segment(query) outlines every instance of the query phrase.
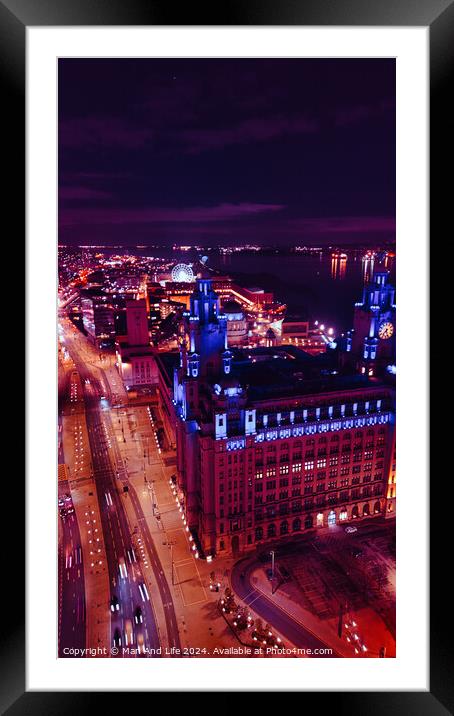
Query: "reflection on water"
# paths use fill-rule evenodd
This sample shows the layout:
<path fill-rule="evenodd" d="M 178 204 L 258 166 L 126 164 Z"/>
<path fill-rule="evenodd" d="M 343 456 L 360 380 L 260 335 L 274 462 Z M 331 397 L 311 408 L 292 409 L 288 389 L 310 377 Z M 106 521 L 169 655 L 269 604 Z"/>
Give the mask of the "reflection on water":
<path fill-rule="evenodd" d="M 375 254 L 368 252 L 362 259 L 362 269 L 363 283 L 369 282 L 372 278 L 374 270 L 375 262 Z"/>
<path fill-rule="evenodd" d="M 347 254 L 332 254 L 331 269 L 331 275 L 333 279 L 343 280 L 346 276 L 347 260 Z"/>
<path fill-rule="evenodd" d="M 387 270 L 391 271 L 394 269 L 395 263 L 395 254 L 392 252 L 386 252 L 384 260 L 384 266 Z"/>

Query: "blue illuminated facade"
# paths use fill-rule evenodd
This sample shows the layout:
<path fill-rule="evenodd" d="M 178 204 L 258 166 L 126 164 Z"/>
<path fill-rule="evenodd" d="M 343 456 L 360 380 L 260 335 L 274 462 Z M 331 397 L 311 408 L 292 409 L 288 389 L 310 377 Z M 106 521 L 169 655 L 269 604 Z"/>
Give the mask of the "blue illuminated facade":
<path fill-rule="evenodd" d="M 180 330 L 180 364 L 174 373 L 173 399 L 176 415 L 178 483 L 184 495 L 185 517 L 204 554 L 238 554 L 255 548 L 265 541 L 289 537 L 303 531 L 377 515 L 388 516 L 387 485 L 395 428 L 394 390 L 391 386 L 355 372 L 342 375 L 327 374 L 326 363 L 295 349 L 287 355 L 285 348 L 272 348 L 269 354 L 238 351 L 227 349 L 226 318 L 219 310 L 219 301 L 209 278 L 198 279 Z M 377 327 L 381 321 L 392 316 L 394 295 L 384 278 L 377 277 L 376 283 L 378 294 L 364 293 L 369 320 L 367 336 L 368 362 L 377 359 Z M 376 301 L 381 302 L 381 313 L 375 311 Z"/>
<path fill-rule="evenodd" d="M 383 374 L 388 364 L 395 364 L 396 341 L 396 302 L 394 286 L 390 285 L 388 271 L 374 272 L 372 280 L 363 287 L 362 299 L 355 304 L 353 330 L 348 332 L 341 342 L 342 351 L 351 355 L 344 358 L 344 364 L 350 362 L 356 369 L 369 376 Z"/>

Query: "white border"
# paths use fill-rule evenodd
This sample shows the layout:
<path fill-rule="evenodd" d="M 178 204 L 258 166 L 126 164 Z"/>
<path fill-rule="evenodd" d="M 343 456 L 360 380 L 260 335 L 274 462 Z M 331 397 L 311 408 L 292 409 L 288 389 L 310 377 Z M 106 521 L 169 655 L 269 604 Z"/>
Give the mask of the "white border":
<path fill-rule="evenodd" d="M 428 582 L 427 373 L 428 317 L 428 28 L 308 28 L 300 27 L 166 28 L 70 28 L 27 28 L 27 306 L 28 384 L 27 447 L 28 460 L 27 481 L 27 690 L 219 689 L 398 690 L 428 690 Z M 305 56 L 316 57 L 395 56 L 397 60 L 397 126 L 398 404 L 397 439 L 398 449 L 397 658 L 372 660 L 286 659 L 255 660 L 241 659 L 203 659 L 110 660 L 102 659 L 56 660 L 56 532 L 55 528 L 56 282 L 57 201 L 56 148 L 57 89 L 56 60 L 59 56 L 119 56 L 125 56 L 243 56 Z"/>

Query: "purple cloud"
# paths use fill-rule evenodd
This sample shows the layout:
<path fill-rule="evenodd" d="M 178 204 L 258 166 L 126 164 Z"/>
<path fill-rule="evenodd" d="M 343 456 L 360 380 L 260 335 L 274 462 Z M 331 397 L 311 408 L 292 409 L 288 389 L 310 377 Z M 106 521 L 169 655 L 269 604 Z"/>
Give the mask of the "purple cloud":
<path fill-rule="evenodd" d="M 335 121 L 336 126 L 344 127 L 360 123 L 371 118 L 381 116 L 391 111 L 395 113 L 395 101 L 384 100 L 377 104 L 359 105 L 340 109 L 336 112 Z"/>
<path fill-rule="evenodd" d="M 303 117 L 291 118 L 274 117 L 267 119 L 256 118 L 248 119 L 229 128 L 200 129 L 184 130 L 178 134 L 178 138 L 186 145 L 188 153 L 198 153 L 231 145 L 252 142 L 263 142 L 281 136 L 316 132 L 317 126 L 314 122 Z"/>
<path fill-rule="evenodd" d="M 72 119 L 60 122 L 59 129 L 59 142 L 61 146 L 71 148 L 90 147 L 88 146 L 107 147 L 117 146 L 131 149 L 140 148 L 153 137 L 154 131 L 150 128 L 143 128 L 133 127 L 123 120 L 112 118 L 104 118 L 88 117 L 81 119 Z"/>
<path fill-rule="evenodd" d="M 378 233 L 395 232 L 395 217 L 353 216 L 348 217 L 310 218 L 295 219 L 289 223 L 292 227 L 308 234 L 346 234 L 369 233 Z"/>
<path fill-rule="evenodd" d="M 278 204 L 232 203 L 225 203 L 214 206 L 206 207 L 172 208 L 158 208 L 124 209 L 98 208 L 64 209 L 60 211 L 59 222 L 61 227 L 66 226 L 86 224 L 148 224 L 167 223 L 171 224 L 192 223 L 213 223 L 233 220 L 282 210 L 286 207 Z"/>
<path fill-rule="evenodd" d="M 81 200 L 104 199 L 111 198 L 111 194 L 107 192 L 82 186 L 62 186 L 59 190 L 59 199 L 64 201 Z"/>

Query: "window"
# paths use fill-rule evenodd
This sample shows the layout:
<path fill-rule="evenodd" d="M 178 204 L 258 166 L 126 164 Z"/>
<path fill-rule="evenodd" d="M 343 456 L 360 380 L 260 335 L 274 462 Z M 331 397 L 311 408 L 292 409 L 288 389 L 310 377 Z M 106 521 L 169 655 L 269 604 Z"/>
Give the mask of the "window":
<path fill-rule="evenodd" d="M 314 468 L 314 461 L 306 461 L 305 464 L 305 470 L 313 470 Z"/>

